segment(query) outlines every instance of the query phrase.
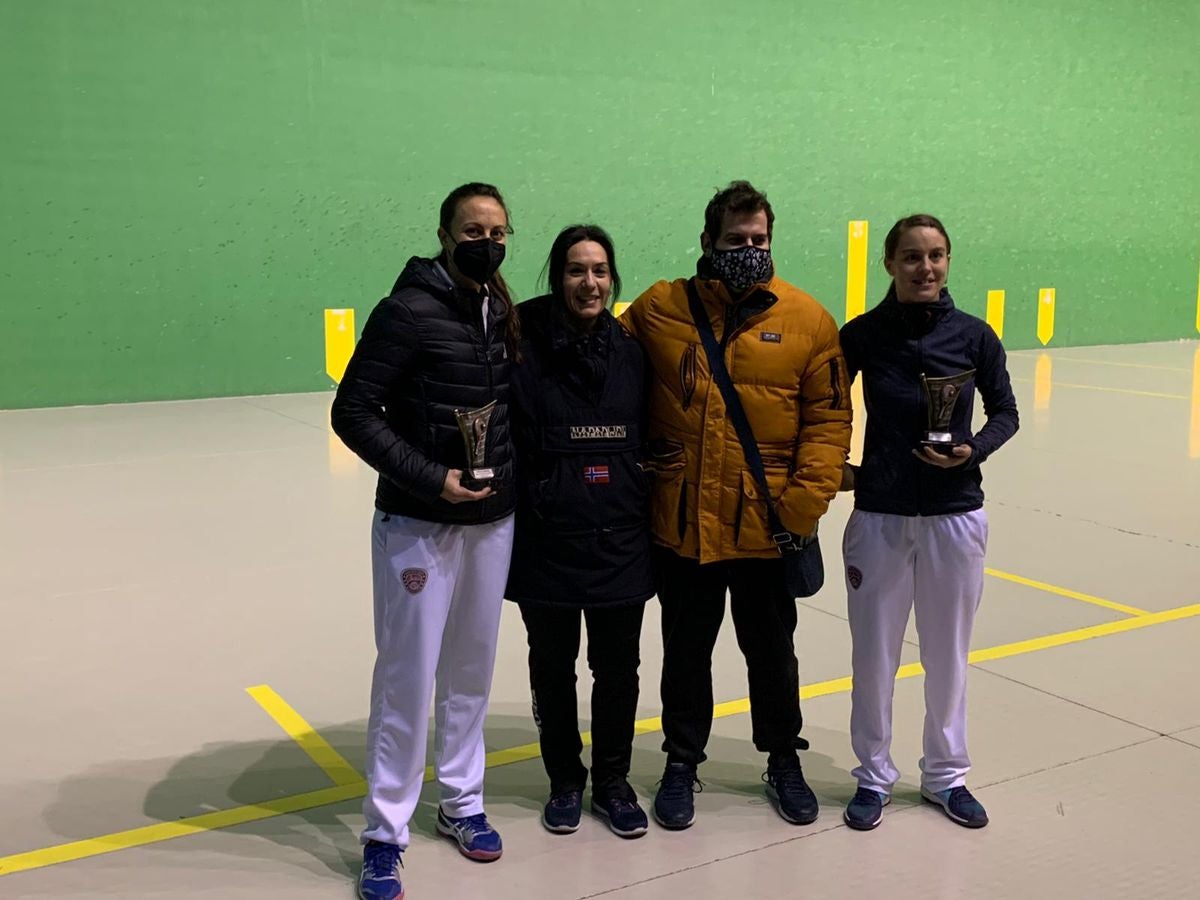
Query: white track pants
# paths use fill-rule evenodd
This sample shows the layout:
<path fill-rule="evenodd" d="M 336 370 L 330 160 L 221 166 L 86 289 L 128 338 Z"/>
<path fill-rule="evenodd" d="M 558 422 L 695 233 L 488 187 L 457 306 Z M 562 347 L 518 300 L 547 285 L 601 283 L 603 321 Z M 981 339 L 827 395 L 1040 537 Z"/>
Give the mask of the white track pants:
<path fill-rule="evenodd" d="M 513 536 L 513 517 L 485 525 L 445 525 L 375 512 L 372 534 L 376 651 L 367 739 L 365 827 L 362 838 L 408 847 L 409 822 L 419 799 L 424 775 L 430 699 L 436 688 L 434 770 L 440 789 L 442 807 L 450 817 L 482 813 L 485 758 L 483 731 Z"/>
<path fill-rule="evenodd" d="M 982 509 L 962 514 L 926 517 L 911 517 L 854 511 L 847 524 L 843 544 L 853 656 L 851 743 L 860 764 L 853 772 L 860 786 L 888 794 L 900 775 L 891 757 L 893 691 L 909 612 L 915 607 L 921 662 L 924 669 L 925 716 L 921 765 L 921 785 L 935 792 L 962 785 L 970 768 L 966 736 L 966 685 L 970 636 L 982 593 L 984 560 L 988 531 L 987 517 Z"/>

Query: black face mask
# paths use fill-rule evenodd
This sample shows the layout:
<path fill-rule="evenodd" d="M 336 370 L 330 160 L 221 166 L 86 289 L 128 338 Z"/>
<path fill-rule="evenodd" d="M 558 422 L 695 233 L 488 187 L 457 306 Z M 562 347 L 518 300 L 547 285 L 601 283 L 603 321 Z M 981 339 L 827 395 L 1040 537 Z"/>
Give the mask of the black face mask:
<path fill-rule="evenodd" d="M 500 267 L 505 258 L 506 248 L 504 244 L 487 238 L 457 242 L 453 252 L 453 260 L 457 268 L 464 276 L 481 285 L 486 284 Z"/>

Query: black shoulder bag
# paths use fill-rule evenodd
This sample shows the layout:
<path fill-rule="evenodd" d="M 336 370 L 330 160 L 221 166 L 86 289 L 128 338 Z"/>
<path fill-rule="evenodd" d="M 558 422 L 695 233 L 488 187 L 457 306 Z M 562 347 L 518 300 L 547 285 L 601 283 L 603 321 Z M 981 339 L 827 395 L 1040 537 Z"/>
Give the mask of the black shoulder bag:
<path fill-rule="evenodd" d="M 710 370 L 724 400 L 727 414 L 734 426 L 748 463 L 756 479 L 766 506 L 767 519 L 772 538 L 783 559 L 785 586 L 791 597 L 800 598 L 812 596 L 821 588 L 824 578 L 823 562 L 816 534 L 809 538 L 795 535 L 785 529 L 778 516 L 770 491 L 761 455 L 738 394 L 724 363 L 723 348 L 717 341 L 711 323 L 692 281 L 687 284 L 690 310 L 709 362 Z"/>

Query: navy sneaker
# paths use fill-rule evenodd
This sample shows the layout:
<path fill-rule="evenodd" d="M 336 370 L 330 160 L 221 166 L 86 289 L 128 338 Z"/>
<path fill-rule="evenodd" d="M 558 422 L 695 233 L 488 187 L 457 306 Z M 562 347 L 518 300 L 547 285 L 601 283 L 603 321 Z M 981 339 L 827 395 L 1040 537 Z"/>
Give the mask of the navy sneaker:
<path fill-rule="evenodd" d="M 964 785 L 947 790 L 934 792 L 922 787 L 921 797 L 928 802 L 941 806 L 946 815 L 954 822 L 968 828 L 981 828 L 987 825 L 989 820 L 986 811 Z"/>
<path fill-rule="evenodd" d="M 638 803 L 636 794 L 628 784 L 623 780 L 601 789 L 593 788 L 591 804 L 592 812 L 605 821 L 612 832 L 623 838 L 635 838 L 644 835 L 648 828 L 647 816 Z"/>
<path fill-rule="evenodd" d="M 762 779 L 766 782 L 766 795 L 782 818 L 792 824 L 807 825 L 816 821 L 819 813 L 819 805 L 814 794 L 804 779 L 799 759 L 794 750 L 778 754 L 771 754 L 768 761 L 768 768 Z"/>
<path fill-rule="evenodd" d="M 693 793 L 703 789 L 703 785 L 697 780 L 696 767 L 685 763 L 668 761 L 653 804 L 653 813 L 656 820 L 662 827 L 671 830 L 681 830 L 690 827 L 695 821 L 694 801 Z"/>
<path fill-rule="evenodd" d="M 404 892 L 399 876 L 399 869 L 402 865 L 400 848 L 396 845 L 369 840 L 364 847 L 362 869 L 358 883 L 358 895 L 361 900 L 402 900 Z"/>
<path fill-rule="evenodd" d="M 854 830 L 865 831 L 871 830 L 878 826 L 882 819 L 883 807 L 890 803 L 890 796 L 868 788 L 859 787 L 843 813 L 843 818 L 846 824 Z"/>
<path fill-rule="evenodd" d="M 542 824 L 550 832 L 563 834 L 575 832 L 579 828 L 582 810 L 582 791 L 575 789 L 553 793 L 544 807 L 542 817 Z"/>
<path fill-rule="evenodd" d="M 486 815 L 482 813 L 464 817 L 449 817 L 439 806 L 436 827 L 438 832 L 455 840 L 461 853 L 472 860 L 487 862 L 499 859 L 502 854 L 502 842 L 500 836 L 488 822 Z"/>

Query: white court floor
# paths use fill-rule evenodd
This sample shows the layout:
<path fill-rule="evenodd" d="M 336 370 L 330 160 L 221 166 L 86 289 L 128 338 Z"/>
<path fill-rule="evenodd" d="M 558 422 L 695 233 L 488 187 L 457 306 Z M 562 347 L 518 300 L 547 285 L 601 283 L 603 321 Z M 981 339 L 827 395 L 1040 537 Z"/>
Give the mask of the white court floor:
<path fill-rule="evenodd" d="M 762 759 L 750 745 L 744 670 L 728 624 L 715 661 L 717 719 L 693 829 L 623 842 L 591 819 L 574 836 L 550 836 L 537 822 L 546 789 L 529 708 L 522 626 L 514 608 L 506 609 L 488 731 L 488 812 L 505 837 L 505 856 L 492 866 L 469 863 L 434 832 L 432 801 L 420 807 L 404 876 L 409 898 L 773 898 L 785 897 L 1096 898 L 1200 897 L 1200 829 L 1194 808 L 1200 785 L 1200 345 L 1177 343 L 1010 354 L 1023 425 L 1015 440 L 984 467 L 991 531 L 989 571 L 970 678 L 972 786 L 993 817 L 989 828 L 970 833 L 918 801 L 921 674 L 906 667 L 897 686 L 895 751 L 905 777 L 880 829 L 864 835 L 844 828 L 839 813 L 853 790 L 848 733 L 849 644 L 838 544 L 851 499 L 839 496 L 823 525 L 828 586 L 800 609 L 797 646 L 805 692 L 805 771 L 823 804 L 815 826 L 791 827 L 776 816 L 762 795 Z M 372 652 L 368 535 L 374 476 L 338 444 L 326 426 L 330 393 L 0 413 L 0 898 L 81 897 L 348 898 L 358 869 L 361 783 L 352 768 L 361 766 Z M 642 700 L 631 782 L 648 801 L 659 775 L 657 608 L 652 600 L 643 641 Z"/>

